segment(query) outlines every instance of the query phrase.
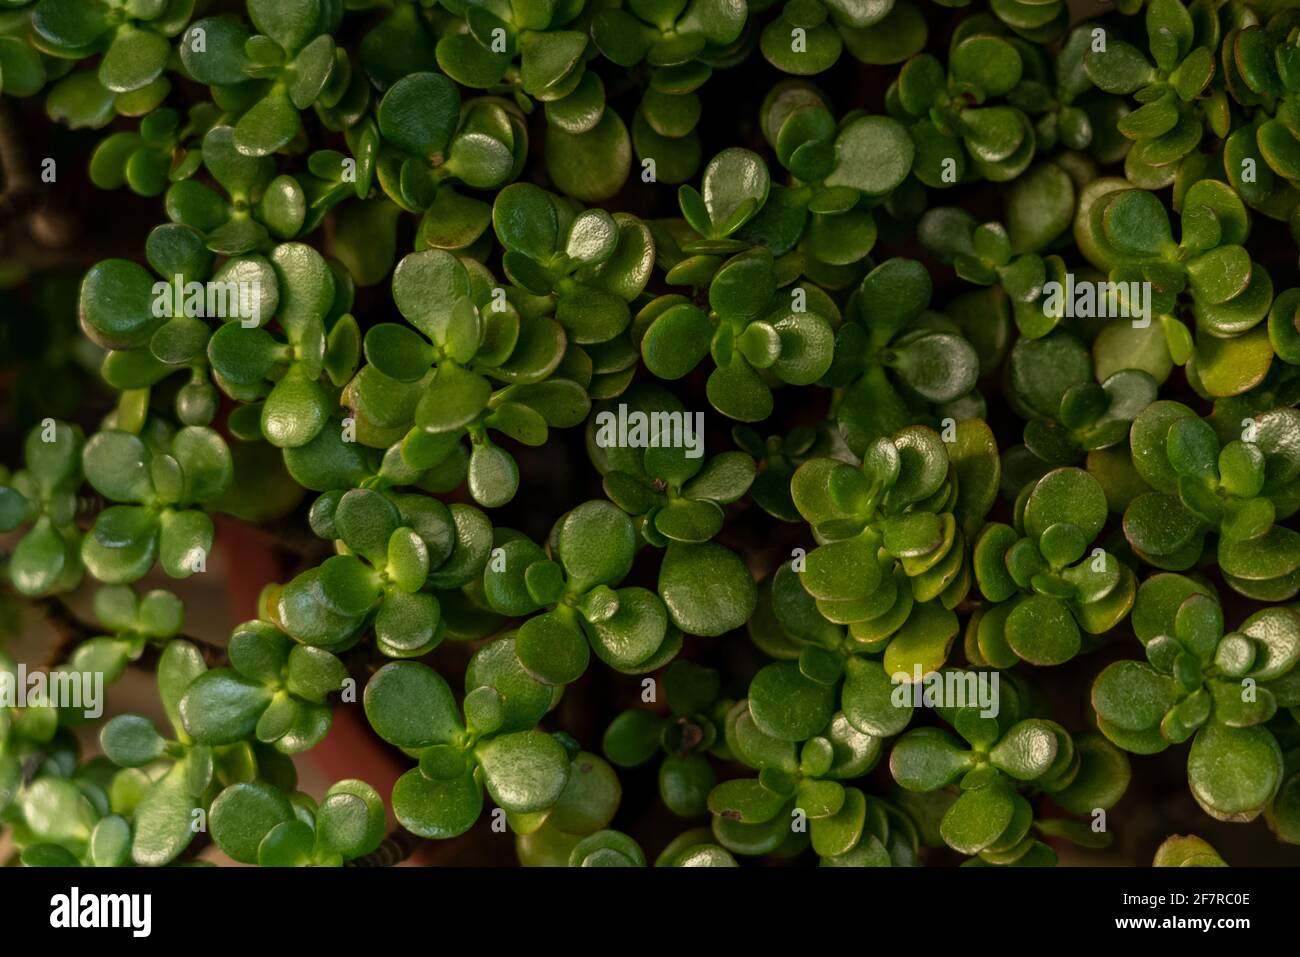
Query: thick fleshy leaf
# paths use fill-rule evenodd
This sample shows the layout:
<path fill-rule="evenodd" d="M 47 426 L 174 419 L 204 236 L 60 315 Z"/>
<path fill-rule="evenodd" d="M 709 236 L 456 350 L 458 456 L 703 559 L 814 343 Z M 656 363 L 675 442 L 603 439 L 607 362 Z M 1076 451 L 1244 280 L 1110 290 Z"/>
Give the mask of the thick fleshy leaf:
<path fill-rule="evenodd" d="M 129 349 L 145 344 L 159 322 L 153 311 L 153 280 L 141 266 L 127 260 L 109 259 L 98 263 L 89 270 L 82 281 L 79 307 L 82 329 L 91 338 L 107 347 Z"/>
<path fill-rule="evenodd" d="M 564 566 L 571 588 L 583 593 L 596 585 L 612 585 L 622 580 L 630 570 L 635 548 L 635 533 L 630 519 L 620 510 L 606 502 L 593 501 L 581 505 L 566 516 L 558 532 L 558 558 Z"/>
<path fill-rule="evenodd" d="M 263 782 L 236 783 L 222 791 L 213 801 L 210 813 L 210 825 L 213 841 L 231 858 L 242 863 L 257 863 L 259 845 L 276 826 L 292 820 L 294 815 L 292 806 L 287 798 L 272 786 Z"/>
<path fill-rule="evenodd" d="M 1176 700 L 1177 694 L 1175 683 L 1144 663 L 1129 661 L 1119 661 L 1110 665 L 1097 677 L 1092 694 L 1093 706 L 1099 716 L 1121 729 L 1136 732 L 1156 727 Z"/>
<path fill-rule="evenodd" d="M 262 712 L 271 701 L 271 691 L 265 686 L 247 680 L 230 669 L 217 669 L 204 673 L 187 689 L 179 704 L 181 718 L 188 733 L 201 743 L 212 745 L 230 744 L 246 738 L 251 735 Z"/>
<path fill-rule="evenodd" d="M 757 602 L 757 586 L 745 565 L 733 551 L 715 543 L 690 544 L 674 542 L 668 546 L 660 569 L 658 591 L 674 624 L 688 634 L 711 636 L 720 635 L 745 623 L 753 612 Z"/>
<path fill-rule="evenodd" d="M 915 148 L 906 128 L 894 118 L 882 116 L 865 116 L 854 120 L 840 130 L 835 140 L 835 170 L 824 180 L 827 187 L 847 186 L 870 196 L 886 195 L 901 183 L 911 169 Z"/>
<path fill-rule="evenodd" d="M 834 710 L 834 687 L 809 679 L 792 662 L 778 662 L 761 669 L 751 683 L 749 690 L 750 711 L 756 724 L 763 732 L 781 740 L 792 741 L 803 741 L 817 734 L 830 720 Z"/>
<path fill-rule="evenodd" d="M 1261 727 L 1233 728 L 1212 721 L 1197 734 L 1188 755 L 1188 778 L 1193 794 L 1207 811 L 1223 819 L 1248 819 L 1258 814 L 1280 786 L 1283 768 L 1281 751 L 1271 732 Z"/>
<path fill-rule="evenodd" d="M 372 728 L 385 740 L 400 747 L 419 748 L 452 741 L 462 728 L 452 693 L 446 682 L 431 668 L 416 662 L 392 662 L 376 672 L 367 684 L 364 695 L 365 712 Z"/>
<path fill-rule="evenodd" d="M 461 774 L 435 780 L 425 776 L 420 769 L 414 769 L 402 775 L 394 786 L 392 796 L 394 812 L 402 826 L 419 836 L 435 839 L 445 839 L 464 833 L 477 821 L 483 806 L 483 787 L 467 770 Z"/>
<path fill-rule="evenodd" d="M 563 791 L 568 778 L 569 760 L 563 747 L 551 736 L 539 731 L 525 731 L 494 738 L 481 744 L 474 751 L 483 771 L 485 784 L 494 801 L 507 810 L 515 812 L 537 811 L 553 805 Z"/>
<path fill-rule="evenodd" d="M 971 790 L 964 791 L 944 815 L 940 828 L 943 839 L 953 849 L 966 854 L 975 854 L 995 843 L 1011 822 L 1015 811 L 1015 795 L 1009 788 L 995 784 Z"/>
<path fill-rule="evenodd" d="M 523 667 L 538 680 L 546 684 L 559 685 L 574 681 L 585 672 L 590 656 L 590 649 L 586 638 L 571 617 L 560 612 L 549 612 L 532 617 L 522 625 L 516 637 L 516 650 Z"/>

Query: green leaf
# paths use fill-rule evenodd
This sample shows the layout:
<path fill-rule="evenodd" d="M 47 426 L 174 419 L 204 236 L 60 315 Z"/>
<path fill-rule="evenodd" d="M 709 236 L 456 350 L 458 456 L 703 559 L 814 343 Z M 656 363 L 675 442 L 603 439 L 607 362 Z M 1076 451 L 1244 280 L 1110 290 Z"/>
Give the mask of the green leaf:
<path fill-rule="evenodd" d="M 1007 226 L 1014 254 L 1042 251 L 1071 225 L 1075 211 L 1075 189 L 1072 181 L 1061 167 L 1049 162 L 1036 165 L 1015 181 L 1008 193 L 1007 206 Z"/>
<path fill-rule="evenodd" d="M 590 623 L 590 631 L 593 649 L 601 659 L 620 669 L 634 668 L 651 658 L 660 647 L 667 633 L 668 617 L 662 601 L 654 593 L 642 588 L 623 588 L 617 590 L 618 608 L 610 617 Z"/>
<path fill-rule="evenodd" d="M 864 116 L 853 120 L 842 128 L 835 139 L 836 168 L 824 179 L 827 187 L 843 186 L 858 190 L 868 196 L 884 196 L 901 184 L 911 169 L 915 153 L 913 142 L 905 127 L 894 118 L 883 116 Z"/>
<path fill-rule="evenodd" d="M 899 739 L 890 753 L 890 771 L 897 783 L 908 790 L 925 792 L 936 791 L 953 783 L 974 766 L 975 757 L 949 734 L 937 728 L 917 728 Z"/>
<path fill-rule="evenodd" d="M 1090 542 L 1100 532 L 1108 513 L 1104 492 L 1095 478 L 1085 471 L 1075 468 L 1054 469 L 1037 482 L 1025 505 L 1024 516 L 1025 531 L 1033 538 L 1041 538 L 1048 528 L 1059 523 L 1069 523 L 1081 530 L 1085 540 Z"/>
<path fill-rule="evenodd" d="M 456 129 L 460 113 L 460 96 L 453 83 L 440 74 L 424 72 L 405 76 L 390 87 L 380 102 L 377 115 L 380 132 L 384 140 L 408 153 L 429 158 L 445 149 Z"/>
<path fill-rule="evenodd" d="M 680 303 L 666 309 L 656 317 L 641 339 L 641 354 L 648 369 L 663 380 L 676 380 L 692 370 L 707 355 L 714 328 L 703 311 L 689 303 Z"/>
<path fill-rule="evenodd" d="M 153 311 L 153 280 L 143 268 L 132 262 L 120 259 L 109 259 L 98 263 L 87 272 L 81 284 L 79 312 L 83 331 L 101 345 L 112 348 L 129 349 L 144 345 L 159 322 Z"/>
<path fill-rule="evenodd" d="M 902 731 L 910 721 L 913 709 L 910 687 L 905 684 L 900 686 L 907 692 L 899 702 L 899 686 L 880 663 L 855 656 L 845 664 L 845 680 L 842 692 L 842 707 L 847 721 L 858 731 L 880 738 L 890 737 Z"/>
<path fill-rule="evenodd" d="M 249 0 L 248 7 L 249 17 L 260 32 L 269 37 L 287 51 L 295 51 L 301 48 L 316 29 L 321 17 L 321 0 L 288 0 L 282 3 L 275 0 Z"/>
<path fill-rule="evenodd" d="M 564 566 L 571 588 L 583 593 L 599 584 L 612 585 L 622 580 L 630 570 L 636 547 L 636 537 L 630 518 L 608 502 L 592 501 L 579 506 L 566 515 L 558 531 L 557 557 Z"/>
<path fill-rule="evenodd" d="M 324 427 L 329 410 L 329 398 L 319 382 L 307 376 L 301 367 L 294 367 L 286 376 L 278 381 L 263 405 L 261 415 L 261 430 L 269 442 L 279 448 L 295 448 L 308 444 Z"/>
<path fill-rule="evenodd" d="M 755 214 L 766 200 L 770 186 L 770 180 L 766 165 L 757 154 L 743 148 L 731 148 L 722 151 L 709 162 L 703 173 L 701 195 L 710 220 L 720 235 L 726 235 L 736 229 Z"/>
<path fill-rule="evenodd" d="M 386 664 L 370 678 L 364 693 L 364 705 L 368 721 L 379 736 L 398 747 L 417 748 L 452 742 L 463 729 L 450 688 L 437 672 L 421 663 L 400 661 Z"/>
<path fill-rule="evenodd" d="M 72 128 L 101 128 L 111 121 L 114 115 L 114 94 L 101 84 L 95 71 L 79 71 L 66 76 L 52 87 L 47 97 L 46 108 L 51 119 L 63 122 Z"/>
<path fill-rule="evenodd" d="M 188 688 L 179 701 L 179 712 L 187 732 L 201 743 L 213 745 L 230 744 L 251 736 L 262 713 L 271 701 L 272 693 L 265 686 L 248 681 L 229 668 L 219 668 L 200 675 Z"/>
<path fill-rule="evenodd" d="M 546 684 L 561 685 L 575 680 L 585 672 L 590 656 L 590 650 L 586 639 L 575 623 L 567 616 L 554 611 L 532 617 L 522 625 L 516 637 L 516 651 L 525 669 L 538 680 Z"/>
<path fill-rule="evenodd" d="M 100 63 L 99 79 L 107 89 L 119 93 L 142 89 L 158 77 L 164 70 L 170 49 L 167 39 L 152 30 L 138 28 L 127 22 L 117 28 L 113 40 Z"/>
<path fill-rule="evenodd" d="M 995 843 L 1011 823 L 1016 806 L 1014 793 L 1003 785 L 991 785 L 963 792 L 943 816 L 940 831 L 944 841 L 955 850 L 967 854 L 975 854 Z"/>
<path fill-rule="evenodd" d="M 556 208 L 545 191 L 529 183 L 517 183 L 506 187 L 497 194 L 492 211 L 494 229 L 503 246 L 509 250 L 519 252 L 535 260 L 546 260 L 557 250 L 559 240 Z"/>
<path fill-rule="evenodd" d="M 415 414 L 415 422 L 422 428 L 432 432 L 445 432 L 464 427 L 476 419 L 486 406 L 491 395 L 491 385 L 484 377 L 449 362 L 439 366 L 433 379 L 421 396 Z"/>
<path fill-rule="evenodd" d="M 200 808 L 201 801 L 189 790 L 187 760 L 173 766 L 162 779 L 150 788 L 134 809 L 133 824 L 132 858 L 136 864 L 143 866 L 162 866 L 175 859 L 189 844 L 195 833 L 193 829 L 194 811 Z"/>
<path fill-rule="evenodd" d="M 100 819 L 92 833 L 89 850 L 91 861 L 95 866 L 124 866 L 129 859 L 132 841 L 131 827 L 125 818 L 115 814 Z"/>
<path fill-rule="evenodd" d="M 483 802 L 483 787 L 468 771 L 458 776 L 433 781 L 424 775 L 420 769 L 413 769 L 400 776 L 393 789 L 392 798 L 394 812 L 403 827 L 419 836 L 434 839 L 446 839 L 463 833 L 472 827 L 481 813 Z"/>
<path fill-rule="evenodd" d="M 285 687 L 293 694 L 313 700 L 322 700 L 329 694 L 341 688 L 346 677 L 346 671 L 339 659 L 327 651 L 309 646 L 294 646 L 289 652 L 287 660 L 288 668 Z"/>
<path fill-rule="evenodd" d="M 1079 770 L 1067 787 L 1052 793 L 1053 801 L 1072 814 L 1088 814 L 1095 808 L 1107 809 L 1115 805 L 1125 793 L 1131 777 L 1130 765 L 1126 755 L 1098 733 L 1087 732 L 1074 735 L 1075 750 L 1080 759 Z"/>
<path fill-rule="evenodd" d="M 1058 757 L 1058 735 L 1064 732 L 1054 723 L 1038 719 L 1030 719 L 1012 725 L 989 752 L 989 761 L 996 767 L 1017 780 L 1030 781 L 1040 778 L 1052 768 Z"/>
<path fill-rule="evenodd" d="M 1173 836 L 1166 839 L 1157 850 L 1153 863 L 1153 867 L 1226 867 L 1227 865 L 1210 844 L 1198 837 L 1189 836 Z"/>
<path fill-rule="evenodd" d="M 165 741 L 158 733 L 152 722 L 140 715 L 119 715 L 104 725 L 100 735 L 101 746 L 108 758 L 121 767 L 141 767 L 160 757 L 165 746 Z"/>
<path fill-rule="evenodd" d="M 575 134 L 553 127 L 548 130 L 545 143 L 545 164 L 556 187 L 566 194 L 584 202 L 599 202 L 614 196 L 622 187 L 630 172 L 632 157 L 631 141 L 626 127 L 616 111 L 606 109 L 597 124 L 589 130 Z"/>
<path fill-rule="evenodd" d="M 1138 49 L 1129 44 L 1108 36 L 1103 50 L 1090 49 L 1085 55 L 1084 64 L 1089 79 L 1107 93 L 1123 95 L 1132 93 L 1155 78 L 1155 70 Z"/>
<path fill-rule="evenodd" d="M 646 863 L 644 855 L 639 846 L 633 839 L 622 833 L 611 830 L 603 830 L 587 836 L 574 845 L 569 858 L 569 867 L 644 867 Z"/>
<path fill-rule="evenodd" d="M 1226 820 L 1247 820 L 1257 815 L 1278 790 L 1282 777 L 1282 753 L 1271 732 L 1261 727 L 1233 728 L 1212 721 L 1197 734 L 1188 755 L 1188 778 L 1194 797 L 1209 813 Z"/>
<path fill-rule="evenodd" d="M 243 81 L 251 64 L 244 52 L 244 46 L 251 33 L 242 20 L 234 16 L 225 15 L 197 20 L 183 33 L 179 42 L 180 58 L 186 69 L 198 82 L 210 85 L 231 85 Z M 202 50 L 197 50 L 196 37 L 203 35 Z"/>
<path fill-rule="evenodd" d="M 511 812 L 525 812 L 541 810 L 554 804 L 564 789 L 569 774 L 569 759 L 562 746 L 551 736 L 539 731 L 523 731 L 494 738 L 477 746 L 475 753 L 484 774 L 484 782 L 489 792 L 498 805 Z"/>
<path fill-rule="evenodd" d="M 1037 665 L 1055 665 L 1067 661 L 1077 653 L 1081 644 L 1080 630 L 1063 601 L 1048 595 L 1034 595 L 1018 603 L 1012 610 L 1005 623 L 1006 639 L 1013 651 L 1023 659 Z"/>
<path fill-rule="evenodd" d="M 772 392 L 738 351 L 729 365 L 718 367 L 709 377 L 706 389 L 710 403 L 719 411 L 730 418 L 744 422 L 759 422 L 771 415 L 773 404 Z"/>
<path fill-rule="evenodd" d="M 119 584 L 138 580 L 151 568 L 158 552 L 158 518 L 144 507 L 113 506 L 100 513 L 91 530 L 82 541 L 81 558 L 89 572 L 100 581 L 109 584 Z M 48 556 L 48 549 L 42 551 Z"/>
<path fill-rule="evenodd" d="M 1300 659 L 1300 615 L 1290 608 L 1274 607 L 1260 610 L 1251 615 L 1241 624 L 1239 631 L 1254 640 L 1255 654 L 1250 674 L 1257 680 L 1267 681 L 1279 678 L 1291 672 Z"/>
<path fill-rule="evenodd" d="M 280 823 L 271 828 L 259 844 L 257 863 L 263 867 L 293 867 L 308 866 L 312 859 L 315 841 L 315 835 L 311 827 L 300 820 L 293 820 Z"/>
<path fill-rule="evenodd" d="M 420 653 L 431 649 L 438 639 L 441 609 L 437 599 L 428 593 L 391 591 L 386 597 L 375 620 L 376 636 L 388 653 L 393 655 Z"/>
<path fill-rule="evenodd" d="M 861 843 L 868 809 L 865 796 L 857 788 L 846 788 L 844 792 L 844 802 L 838 811 L 829 817 L 814 819 L 810 826 L 813 848 L 821 857 L 830 858 L 848 853 Z"/>
<path fill-rule="evenodd" d="M 222 791 L 212 802 L 209 821 L 213 841 L 231 858 L 241 863 L 252 864 L 258 862 L 258 849 L 263 840 L 276 826 L 293 820 L 294 812 L 292 806 L 286 797 L 270 785 L 260 781 L 233 784 Z"/>
<path fill-rule="evenodd" d="M 751 575 L 739 557 L 729 549 L 715 543 L 691 544 L 673 542 L 668 546 L 659 573 L 658 591 L 674 624 L 689 634 L 710 636 L 720 635 L 745 623 L 753 613 L 757 603 L 757 588 Z"/>
<path fill-rule="evenodd" d="M 659 751 L 663 719 L 647 711 L 633 709 L 620 713 L 608 726 L 602 740 L 602 750 L 612 763 L 623 768 L 636 767 L 646 762 Z"/>
<path fill-rule="evenodd" d="M 789 662 L 778 662 L 766 666 L 756 674 L 749 688 L 750 710 L 755 723 L 763 732 L 781 740 L 792 741 L 804 741 L 820 732 L 831 719 L 834 709 L 834 687 L 813 680 L 803 675 L 796 664 Z"/>
<path fill-rule="evenodd" d="M 268 157 L 289 143 L 300 130 L 299 112 L 287 94 L 281 90 L 274 88 L 240 117 L 234 128 L 234 140 L 240 152 L 250 157 Z"/>
<path fill-rule="evenodd" d="M 465 677 L 467 693 L 479 687 L 492 688 L 503 700 L 503 723 L 499 731 L 525 730 L 534 726 L 553 704 L 553 689 L 537 681 L 527 673 L 517 655 L 515 639 L 507 637 L 489 643 L 481 647 L 470 660 Z"/>
<path fill-rule="evenodd" d="M 1119 661 L 1111 664 L 1098 675 L 1092 690 L 1092 705 L 1098 715 L 1122 730 L 1141 731 L 1156 727 L 1177 700 L 1176 686 L 1172 680 L 1159 674 L 1146 663 L 1130 661 Z"/>
<path fill-rule="evenodd" d="M 59 47 L 69 49 L 88 46 L 95 43 L 112 26 L 107 9 L 98 6 L 90 7 L 67 0 L 46 0 L 33 12 L 32 27 L 41 38 Z"/>
<path fill-rule="evenodd" d="M 571 760 L 564 790 L 546 817 L 546 826 L 562 833 L 575 835 L 592 833 L 608 825 L 616 812 L 622 793 L 618 778 L 611 766 L 596 755 L 586 752 L 580 752 Z"/>
<path fill-rule="evenodd" d="M 929 401 L 939 403 L 952 401 L 966 394 L 973 388 L 979 372 L 979 359 L 972 345 L 959 336 L 942 333 L 924 333 L 899 342 L 889 366 L 908 386 Z"/>
<path fill-rule="evenodd" d="M 786 803 L 787 797 L 763 786 L 759 780 L 739 778 L 724 782 L 715 787 L 709 795 L 708 806 L 712 813 L 745 824 L 760 824 L 773 819 Z"/>

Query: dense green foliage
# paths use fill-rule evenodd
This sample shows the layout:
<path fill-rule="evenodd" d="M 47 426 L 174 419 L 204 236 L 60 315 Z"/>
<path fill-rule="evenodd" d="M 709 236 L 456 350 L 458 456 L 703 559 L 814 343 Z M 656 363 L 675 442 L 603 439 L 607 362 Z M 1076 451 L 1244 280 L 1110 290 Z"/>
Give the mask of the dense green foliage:
<path fill-rule="evenodd" d="M 128 189 L 165 217 L 143 244 L 85 270 L 76 311 L 116 399 L 103 420 L 30 422 L 22 462 L 0 470 L 4 589 L 47 608 L 86 588 L 98 620 L 52 669 L 116 679 L 129 667 L 153 665 L 167 726 L 127 713 L 99 725 L 100 756 L 82 757 L 83 715 L 59 701 L 0 702 L 0 824 L 27 865 L 161 865 L 192 860 L 201 832 L 232 860 L 271 866 L 334 865 L 373 857 L 385 839 L 385 805 L 418 838 L 453 839 L 500 809 L 525 866 L 728 866 L 765 855 L 831 866 L 1053 865 L 1064 843 L 1101 850 L 1129 818 L 1162 810 L 1122 802 L 1141 756 L 1182 748 L 1190 795 L 1219 822 L 1266 821 L 1280 842 L 1300 844 L 1300 292 L 1284 287 L 1300 236 L 1300 8 L 1264 0 L 1118 0 L 1102 18 L 1075 23 L 1056 0 L 573 0 L 0 0 L 0 95 L 41 100 L 50 123 L 98 133 L 87 175 L 98 190 Z M 307 526 L 329 555 L 263 587 L 255 612 L 211 656 L 187 636 L 181 598 L 141 583 L 157 569 L 176 581 L 207 573 L 225 522 L 286 519 Z M 321 745 L 339 708 L 354 708 L 406 768 L 388 795 L 359 780 L 337 781 L 318 802 L 300 790 L 292 757 Z M 625 785 L 642 765 L 657 770 L 658 800 L 682 822 L 674 839 L 615 830 Z M 607 688 L 613 722 L 578 736 L 558 706 L 577 681 Z M 603 488 L 591 501 L 539 493 L 527 465 L 539 447 L 566 464 L 551 488 Z M 1172 837 L 1154 852 L 1156 865 L 1223 865 L 1199 837 Z M 818 75 L 883 77 L 875 111 L 843 105 L 862 92 L 818 84 Z M 1054 668 L 1074 668 L 1073 701 L 1041 687 Z M 503 522 L 526 506 L 549 532 L 533 538 Z M 1058 290 L 1110 282 L 1088 312 Z M 756 111 L 740 115 L 727 98 L 757 82 Z"/>

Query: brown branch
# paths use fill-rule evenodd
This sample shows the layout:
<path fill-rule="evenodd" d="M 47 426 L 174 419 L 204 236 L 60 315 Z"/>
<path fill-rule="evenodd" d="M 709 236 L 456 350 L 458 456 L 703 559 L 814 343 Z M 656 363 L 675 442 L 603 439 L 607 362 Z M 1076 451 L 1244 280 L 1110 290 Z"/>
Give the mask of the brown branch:
<path fill-rule="evenodd" d="M 419 837 L 404 829 L 400 829 L 389 834 L 375 851 L 345 863 L 346 867 L 390 867 L 395 866 L 409 859 L 427 840 Z"/>
<path fill-rule="evenodd" d="M 45 597 L 36 600 L 35 604 L 43 611 L 46 620 L 56 632 L 57 640 L 48 657 L 45 666 L 47 670 L 61 663 L 79 642 L 93 636 L 90 628 L 80 621 L 63 602 L 54 597 Z"/>
<path fill-rule="evenodd" d="M 47 659 L 46 670 L 54 668 L 63 663 L 78 644 L 102 633 L 77 618 L 63 602 L 54 597 L 36 599 L 35 604 L 42 609 L 48 622 L 58 634 L 58 640 Z M 208 666 L 214 667 L 226 663 L 226 648 L 193 636 L 182 634 L 176 637 L 191 643 L 201 651 Z M 132 662 L 132 666 L 151 669 L 155 666 L 161 653 L 162 645 L 150 641 L 139 658 Z"/>
<path fill-rule="evenodd" d="M 202 654 L 207 667 L 212 668 L 221 666 L 227 663 L 227 652 L 225 648 L 195 637 L 182 634 L 173 637 L 194 644 Z M 155 671 L 166 643 L 148 642 L 140 657 L 131 662 L 130 666 L 149 671 Z"/>

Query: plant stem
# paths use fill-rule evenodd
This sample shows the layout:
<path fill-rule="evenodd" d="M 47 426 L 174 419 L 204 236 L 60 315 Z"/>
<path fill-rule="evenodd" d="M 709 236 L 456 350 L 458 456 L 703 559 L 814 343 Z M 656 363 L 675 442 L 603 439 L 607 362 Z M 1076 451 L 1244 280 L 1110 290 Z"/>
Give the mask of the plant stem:
<path fill-rule="evenodd" d="M 173 637 L 194 644 L 202 654 L 206 665 L 210 668 L 221 666 L 227 663 L 227 652 L 225 648 L 192 636 L 181 634 Z M 162 643 L 148 643 L 140 657 L 130 663 L 131 666 L 155 672 L 162 652 L 168 640 L 174 639 L 168 639 Z"/>
<path fill-rule="evenodd" d="M 34 603 L 44 611 L 46 619 L 58 634 L 58 639 L 49 655 L 45 666 L 47 670 L 63 663 L 74 648 L 82 642 L 96 636 L 96 630 L 78 619 L 60 599 L 52 596 L 38 599 Z M 176 637 L 194 644 L 203 654 L 206 663 L 211 667 L 226 663 L 226 648 L 193 636 L 181 634 Z M 162 646 L 149 643 L 139 659 L 130 663 L 134 666 L 152 668 L 156 666 Z"/>
<path fill-rule="evenodd" d="M 375 851 L 346 863 L 347 867 L 390 867 L 398 865 L 412 856 L 427 841 L 403 829 L 398 829 L 387 836 Z"/>
<path fill-rule="evenodd" d="M 76 644 L 92 636 L 89 628 L 80 621 L 62 601 L 54 596 L 37 599 L 35 603 L 42 611 L 47 621 L 57 633 L 57 639 L 47 659 L 45 666 L 47 670 L 63 662 Z"/>

